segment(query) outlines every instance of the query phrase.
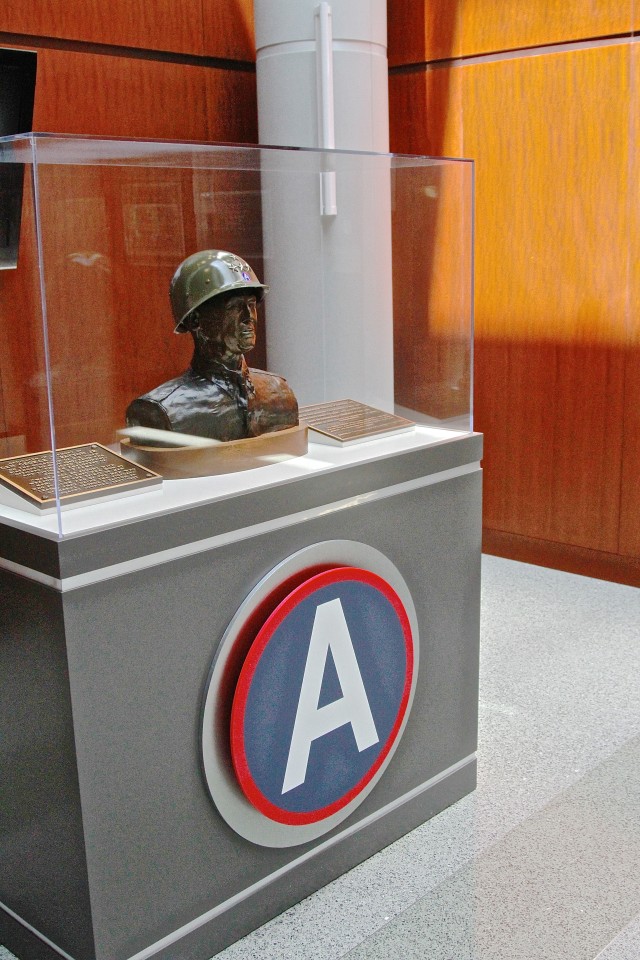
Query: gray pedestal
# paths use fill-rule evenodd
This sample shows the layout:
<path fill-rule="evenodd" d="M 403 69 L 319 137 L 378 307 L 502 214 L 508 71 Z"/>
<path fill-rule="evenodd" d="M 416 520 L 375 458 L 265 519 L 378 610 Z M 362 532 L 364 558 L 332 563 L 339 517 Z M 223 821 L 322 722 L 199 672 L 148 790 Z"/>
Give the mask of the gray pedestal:
<path fill-rule="evenodd" d="M 481 438 L 469 436 L 404 452 L 171 513 L 58 541 L 3 524 L 0 568 L 0 700 L 2 791 L 0 810 L 0 941 L 24 959 L 59 956 L 111 960 L 157 958 L 206 958 L 438 812 L 474 788 L 477 708 L 481 473 Z M 338 539 L 367 544 L 384 553 L 400 571 L 414 599 L 420 630 L 420 664 L 415 698 L 407 727 L 388 769 L 361 805 L 333 831 L 312 842 L 284 849 L 268 849 L 243 840 L 221 818 L 208 795 L 200 765 L 199 731 L 203 694 L 214 654 L 231 619 L 249 592 L 278 562 L 310 544 Z"/>

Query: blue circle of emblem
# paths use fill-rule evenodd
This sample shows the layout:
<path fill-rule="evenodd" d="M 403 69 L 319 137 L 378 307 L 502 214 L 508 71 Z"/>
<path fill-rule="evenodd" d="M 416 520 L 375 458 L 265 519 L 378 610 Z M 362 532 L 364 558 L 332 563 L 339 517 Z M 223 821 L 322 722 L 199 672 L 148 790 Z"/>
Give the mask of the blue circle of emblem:
<path fill-rule="evenodd" d="M 272 820 L 291 825 L 315 823 L 333 815 L 361 793 L 379 769 L 398 738 L 409 702 L 414 666 L 411 629 L 406 610 L 396 592 L 377 574 L 353 566 L 323 570 L 293 590 L 277 607 L 259 631 L 240 672 L 233 703 L 231 721 L 231 752 L 235 773 L 244 795 L 255 808 Z"/>

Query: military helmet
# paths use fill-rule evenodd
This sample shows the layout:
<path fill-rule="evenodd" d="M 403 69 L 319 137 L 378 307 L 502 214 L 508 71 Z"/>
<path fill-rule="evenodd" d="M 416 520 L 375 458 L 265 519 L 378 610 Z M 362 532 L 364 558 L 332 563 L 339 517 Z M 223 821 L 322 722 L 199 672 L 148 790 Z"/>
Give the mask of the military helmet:
<path fill-rule="evenodd" d="M 187 317 L 205 302 L 223 293 L 248 290 L 255 291 L 256 299 L 260 302 L 269 288 L 260 282 L 249 264 L 239 256 L 223 250 L 205 250 L 193 254 L 184 260 L 177 269 L 170 283 L 170 296 L 173 313 L 176 323 L 174 332 L 181 333 L 186 332 L 188 328 L 185 324 Z"/>

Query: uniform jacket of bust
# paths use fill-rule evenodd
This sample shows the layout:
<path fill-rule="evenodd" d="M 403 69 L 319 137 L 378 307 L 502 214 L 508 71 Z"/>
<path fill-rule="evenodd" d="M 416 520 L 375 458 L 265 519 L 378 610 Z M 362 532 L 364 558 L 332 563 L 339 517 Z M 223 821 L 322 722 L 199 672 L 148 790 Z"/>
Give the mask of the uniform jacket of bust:
<path fill-rule="evenodd" d="M 226 441 L 256 436 L 294 426 L 298 423 L 298 408 L 296 399 L 285 379 L 275 374 L 247 367 L 244 357 L 238 370 L 232 370 L 216 360 L 204 362 L 194 357 L 191 367 L 183 374 L 155 388 L 132 402 L 127 409 L 126 417 L 128 426 L 144 426 Z"/>

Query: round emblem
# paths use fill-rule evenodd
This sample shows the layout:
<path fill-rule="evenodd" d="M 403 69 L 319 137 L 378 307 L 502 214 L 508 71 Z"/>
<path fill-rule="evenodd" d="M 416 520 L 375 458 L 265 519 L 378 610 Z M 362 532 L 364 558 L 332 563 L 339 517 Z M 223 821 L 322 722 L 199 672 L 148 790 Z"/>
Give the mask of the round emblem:
<path fill-rule="evenodd" d="M 205 696 L 202 727 L 202 760 L 209 793 L 222 816 L 240 835 L 263 846 L 284 847 L 309 841 L 332 829 L 352 812 L 371 791 L 387 767 L 404 731 L 415 689 L 418 660 L 417 620 L 409 591 L 397 568 L 376 549 L 349 541 L 330 541 L 306 547 L 275 567 L 245 600 L 226 632 L 212 667 Z"/>
<path fill-rule="evenodd" d="M 407 614 L 398 596 L 380 576 L 355 567 L 341 567 L 317 574 L 295 589 L 278 605 L 258 634 L 241 671 L 233 703 L 231 727 L 231 751 L 235 771 L 246 798 L 267 817 L 286 825 L 316 823 L 340 810 L 361 793 L 382 764 L 394 742 L 407 709 L 413 673 L 413 643 Z"/>

